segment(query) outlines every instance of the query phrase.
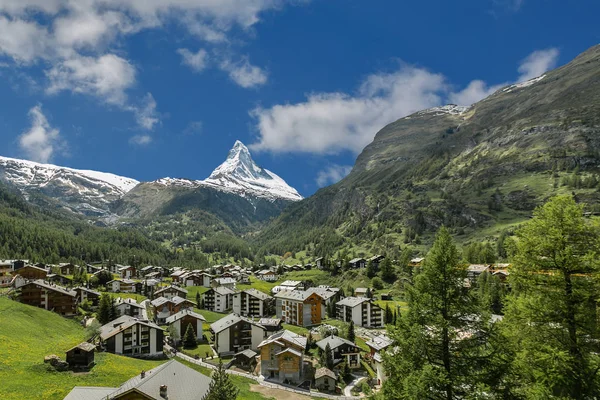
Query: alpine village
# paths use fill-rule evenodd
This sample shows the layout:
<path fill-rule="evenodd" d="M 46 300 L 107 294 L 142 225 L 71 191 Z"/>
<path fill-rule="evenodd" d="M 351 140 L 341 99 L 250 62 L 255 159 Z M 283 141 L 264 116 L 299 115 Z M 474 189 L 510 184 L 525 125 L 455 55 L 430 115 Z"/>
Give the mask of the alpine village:
<path fill-rule="evenodd" d="M 0 157 L 0 400 L 62 399 L 66 400 L 395 399 L 421 400 L 600 399 L 600 45 L 593 46 L 570 61 L 523 80 L 492 87 L 472 104 L 427 106 L 394 117 L 378 127 L 346 172 L 304 196 L 279 176 L 253 161 L 263 148 L 231 138 L 220 165 L 204 180 L 166 177 L 147 182 L 103 172 L 57 166 L 34 157 Z M 85 60 L 83 74 L 100 73 L 77 45 L 68 48 L 59 39 L 59 19 L 76 12 L 73 5 L 59 5 L 50 33 L 63 52 L 47 54 L 44 62 L 62 64 L 45 73 L 57 94 L 77 78 L 75 60 Z M 7 39 L 12 26 L 28 15 L 40 26 L 51 20 L 53 0 L 21 8 L 18 2 L 0 2 L 0 56 L 11 56 L 20 67 L 34 63 Z M 239 74 L 261 79 L 247 57 L 242 72 L 219 50 L 191 54 L 179 48 L 183 66 L 226 72 L 234 83 L 252 85 Z M 93 1 L 95 16 L 127 15 L 131 31 L 125 31 L 123 19 L 111 27 L 117 37 L 160 25 L 164 14 L 156 10 L 152 18 L 138 10 L 155 2 L 131 2 L 127 11 L 108 2 Z M 220 17 L 236 8 L 241 22 L 246 2 L 226 1 L 199 6 L 197 15 Z M 113 93 L 104 103 L 154 125 L 149 109 L 123 105 L 128 100 Z M 88 81 L 71 90 L 81 96 L 102 93 L 104 80 Z M 39 106 L 29 113 L 40 134 L 53 133 Z M 365 80 L 360 96 L 378 95 L 390 74 L 380 80 Z M 197 26 L 203 38 L 231 32 L 228 24 Z M 314 94 L 306 100 L 328 105 L 333 97 L 349 107 L 347 96 Z M 10 64 L 1 64 L 0 77 L 8 80 Z M 221 47 L 220 35 L 205 40 Z M 185 1 L 163 13 L 188 7 Z M 136 138 L 132 145 L 146 144 L 150 139 Z M 251 118 L 265 111 L 258 105 Z M 155 159 L 158 167 L 171 161 Z M 258 22 L 248 17 L 247 28 Z M 316 1 L 292 7 L 310 7 Z"/>

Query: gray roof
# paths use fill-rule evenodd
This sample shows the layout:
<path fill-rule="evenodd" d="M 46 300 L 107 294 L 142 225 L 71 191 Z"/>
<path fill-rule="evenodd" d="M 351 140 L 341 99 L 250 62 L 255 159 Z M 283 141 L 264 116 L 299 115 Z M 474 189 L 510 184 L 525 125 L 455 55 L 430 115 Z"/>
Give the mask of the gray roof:
<path fill-rule="evenodd" d="M 67 295 L 74 297 L 77 295 L 74 291 L 69 291 L 66 289 L 60 286 L 54 284 L 50 284 L 42 280 L 36 280 L 23 285 L 26 286 L 32 284 L 51 290 L 58 292 L 62 294 Z"/>
<path fill-rule="evenodd" d="M 259 354 L 254 351 L 250 349 L 245 349 L 247 350 L 244 350 L 235 354 L 236 355 L 234 356 L 243 355 L 248 358 L 253 358 L 257 356 Z"/>
<path fill-rule="evenodd" d="M 307 292 L 319 294 L 318 295 L 325 300 L 327 300 L 332 297 L 336 295 L 339 290 L 339 289 L 335 290 L 335 291 L 331 289 L 317 287 L 313 287 L 306 290 Z"/>
<path fill-rule="evenodd" d="M 234 294 L 236 292 L 226 287 L 221 286 L 211 289 L 216 293 L 223 296 L 228 295 Z M 210 292 L 210 289 L 209 290 Z"/>
<path fill-rule="evenodd" d="M 316 344 L 320 349 L 325 350 L 328 343 L 332 350 L 337 348 L 343 345 L 347 345 L 356 347 L 356 344 L 355 344 L 350 341 L 334 335 L 325 338 L 317 342 Z"/>
<path fill-rule="evenodd" d="M 467 271 L 472 272 L 483 272 L 489 269 L 489 266 L 484 264 L 471 264 L 467 267 Z"/>
<path fill-rule="evenodd" d="M 336 380 L 337 378 L 334 372 L 325 367 L 324 367 L 317 369 L 317 371 L 315 373 L 315 379 L 318 379 L 326 376 Z"/>
<path fill-rule="evenodd" d="M 303 336 L 299 335 L 287 330 L 283 330 L 270 336 L 259 344 L 259 348 L 263 346 L 273 342 L 286 341 L 290 343 L 294 344 L 302 348 L 305 348 L 307 344 L 307 338 Z"/>
<path fill-rule="evenodd" d="M 130 391 L 134 389 L 153 399 L 160 399 L 160 388 L 163 384 L 167 386 L 167 394 L 169 400 L 202 400 L 207 393 L 212 379 L 174 360 L 171 360 L 145 373 L 144 379 L 139 374 L 126 382 L 117 390 L 111 394 L 112 398 Z"/>
<path fill-rule="evenodd" d="M 277 326 L 281 324 L 282 323 L 281 319 L 275 318 L 261 318 L 258 323 L 261 325 L 266 326 Z"/>
<path fill-rule="evenodd" d="M 320 294 L 312 291 L 290 290 L 282 290 L 277 293 L 273 297 L 283 299 L 289 300 L 304 301 L 314 293 L 316 293 L 320 298 L 321 296 Z"/>
<path fill-rule="evenodd" d="M 186 316 L 191 316 L 197 319 L 204 321 L 206 321 L 205 317 L 202 316 L 202 315 L 192 311 L 188 309 L 184 309 L 171 316 L 166 319 L 166 323 L 169 324 L 173 323 L 182 318 Z"/>
<path fill-rule="evenodd" d="M 235 283 L 236 281 L 234 278 L 226 277 L 222 278 L 216 278 L 212 281 L 216 282 L 221 285 Z"/>
<path fill-rule="evenodd" d="M 230 314 L 226 316 L 210 325 L 211 330 L 215 333 L 218 333 L 236 324 L 241 321 L 251 324 L 260 328 L 264 330 L 265 328 L 254 321 L 236 314 Z"/>
<path fill-rule="evenodd" d="M 79 286 L 73 289 L 74 290 L 81 290 L 86 292 L 89 293 L 99 296 L 101 295 L 101 293 L 85 287 Z"/>
<path fill-rule="evenodd" d="M 90 352 L 96 349 L 96 347 L 95 345 L 88 342 L 83 342 L 75 346 L 68 350 L 66 351 L 68 352 L 77 348 L 87 352 Z"/>
<path fill-rule="evenodd" d="M 101 387 L 89 387 L 75 386 L 63 400 L 103 400 L 109 398 L 110 395 L 119 388 Z"/>
<path fill-rule="evenodd" d="M 254 297 L 264 301 L 272 297 L 254 288 L 249 288 L 251 289 L 246 289 L 242 291 Z"/>
<path fill-rule="evenodd" d="M 366 341 L 366 345 L 378 351 L 385 349 L 393 343 L 392 339 L 391 339 L 385 335 L 379 335 L 381 336 L 376 336 L 372 338 L 367 343 Z"/>
<path fill-rule="evenodd" d="M 113 336 L 121 331 L 126 329 L 132 326 L 137 324 L 141 324 L 148 327 L 160 330 L 164 330 L 157 325 L 148 321 L 141 320 L 127 315 L 124 315 L 104 325 L 100 329 L 100 336 L 103 341 Z"/>
<path fill-rule="evenodd" d="M 287 280 L 283 282 L 278 286 L 286 286 L 295 287 L 301 284 L 302 283 L 301 281 Z"/>
<path fill-rule="evenodd" d="M 345 297 L 345 298 L 336 303 L 336 305 L 341 306 L 345 306 L 354 307 L 365 302 L 369 301 L 369 299 L 361 297 Z"/>
<path fill-rule="evenodd" d="M 362 261 L 367 261 L 363 258 L 355 258 L 351 260 L 350 259 L 349 263 L 352 264 Z"/>

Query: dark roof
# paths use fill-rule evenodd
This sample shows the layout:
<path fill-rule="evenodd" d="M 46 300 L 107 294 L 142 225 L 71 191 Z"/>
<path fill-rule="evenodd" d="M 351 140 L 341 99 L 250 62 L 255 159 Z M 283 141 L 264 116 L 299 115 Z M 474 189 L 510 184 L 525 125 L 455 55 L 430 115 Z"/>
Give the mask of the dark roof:
<path fill-rule="evenodd" d="M 104 325 L 100 329 L 100 336 L 103 341 L 115 335 L 121 331 L 126 329 L 134 325 L 139 324 L 152 328 L 160 330 L 164 330 L 156 324 L 143 320 L 126 315 L 124 315 Z"/>
<path fill-rule="evenodd" d="M 250 359 L 255 357 L 259 354 L 250 349 L 245 349 L 247 350 L 244 350 L 235 354 L 236 358 L 238 355 L 242 355 Z"/>
<path fill-rule="evenodd" d="M 251 324 L 265 330 L 266 328 L 254 321 L 245 317 L 235 314 L 230 314 L 217 321 L 210 325 L 211 330 L 215 333 L 218 333 L 236 324 L 241 321 Z"/>
<path fill-rule="evenodd" d="M 356 344 L 355 344 L 350 341 L 334 335 L 331 335 L 317 342 L 316 344 L 320 349 L 325 350 L 328 344 L 332 350 L 337 348 L 343 345 L 347 345 L 356 347 Z"/>
<path fill-rule="evenodd" d="M 191 316 L 197 319 L 204 321 L 206 321 L 205 317 L 200 314 L 199 314 L 188 309 L 184 309 L 172 315 L 165 320 L 166 323 L 169 324 L 173 323 L 182 318 L 186 316 Z"/>
<path fill-rule="evenodd" d="M 79 349 L 84 351 L 86 352 L 90 352 L 95 350 L 96 348 L 96 346 L 90 343 L 86 342 L 83 342 L 75 346 L 70 349 L 66 351 L 69 352 L 75 349 Z"/>

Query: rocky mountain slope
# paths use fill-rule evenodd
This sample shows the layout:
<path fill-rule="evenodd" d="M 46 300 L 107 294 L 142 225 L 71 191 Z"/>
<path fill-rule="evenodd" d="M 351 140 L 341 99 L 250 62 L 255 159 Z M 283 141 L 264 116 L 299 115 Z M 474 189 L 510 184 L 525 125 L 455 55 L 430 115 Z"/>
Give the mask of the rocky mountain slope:
<path fill-rule="evenodd" d="M 600 45 L 588 50 L 566 65 L 530 81 L 506 87 L 468 108 L 451 105 L 418 112 L 390 124 L 378 132 L 373 142 L 360 154 L 352 171 L 345 179 L 292 206 L 257 236 L 256 244 L 276 253 L 314 245 L 317 251 L 341 245 L 379 250 L 397 247 L 401 243 L 417 244 L 430 239 L 433 232 L 441 225 L 449 226 L 463 240 L 492 240 L 505 230 L 529 217 L 533 208 L 557 193 L 575 193 L 579 200 L 588 203 L 591 211 L 598 207 L 598 183 L 600 171 Z"/>

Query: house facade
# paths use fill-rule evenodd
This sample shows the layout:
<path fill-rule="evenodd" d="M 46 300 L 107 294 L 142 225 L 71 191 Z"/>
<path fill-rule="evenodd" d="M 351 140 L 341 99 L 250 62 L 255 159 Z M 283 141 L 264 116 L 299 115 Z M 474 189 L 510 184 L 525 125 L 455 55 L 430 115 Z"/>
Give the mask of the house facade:
<path fill-rule="evenodd" d="M 247 349 L 256 349 L 266 336 L 266 328 L 262 326 L 253 320 L 235 314 L 231 314 L 211 324 L 210 329 L 213 335 L 214 347 L 218 354 L 234 354 Z"/>
<path fill-rule="evenodd" d="M 48 275 L 48 271 L 45 269 L 30 265 L 27 265 L 22 268 L 18 270 L 15 274 L 17 273 L 24 278 L 28 280 L 46 279 Z"/>
<path fill-rule="evenodd" d="M 350 368 L 355 369 L 360 367 L 360 349 L 353 343 L 338 336 L 332 335 L 321 340 L 316 343 L 317 347 L 322 351 L 326 351 L 327 346 L 329 345 L 332 354 L 332 358 L 334 361 L 334 366 L 345 361 Z"/>
<path fill-rule="evenodd" d="M 163 298 L 171 299 L 175 297 L 187 298 L 188 291 L 182 288 L 177 286 L 172 285 L 167 287 L 166 287 L 156 291 L 154 294 L 154 298 L 165 297 Z"/>
<path fill-rule="evenodd" d="M 76 309 L 77 303 L 75 291 L 69 291 L 62 287 L 50 284 L 41 280 L 27 282 L 19 288 L 19 302 L 52 311 L 64 316 L 71 316 L 76 314 Z"/>
<path fill-rule="evenodd" d="M 233 293 L 232 298 L 232 306 L 233 312 L 239 315 L 246 316 L 260 317 L 267 316 L 272 316 L 274 312 L 274 298 L 253 288 Z"/>
<path fill-rule="evenodd" d="M 197 305 L 193 302 L 183 298 L 177 296 L 170 299 L 164 297 L 160 297 L 151 301 L 154 313 L 154 318 L 155 322 L 161 324 L 165 323 L 167 318 L 177 313 L 182 310 L 188 309 L 192 309 Z"/>
<path fill-rule="evenodd" d="M 320 324 L 324 313 L 324 303 L 322 298 L 317 293 L 308 291 L 296 290 L 283 290 L 275 294 L 276 304 L 276 317 L 287 323 L 300 326 L 310 326 Z"/>
<path fill-rule="evenodd" d="M 164 333 L 162 328 L 150 322 L 140 320 L 130 316 L 124 315 L 106 324 L 100 328 L 100 338 L 107 351 L 116 354 L 135 356 L 157 357 L 163 355 L 163 339 Z"/>
<path fill-rule="evenodd" d="M 225 287 L 217 287 L 210 289 L 203 294 L 204 309 L 211 311 L 220 312 L 224 312 L 232 308 L 232 300 L 234 291 Z"/>
<path fill-rule="evenodd" d="M 194 335 L 197 340 L 201 340 L 203 337 L 203 324 L 206 320 L 201 314 L 196 313 L 189 309 L 184 309 L 173 315 L 165 319 L 166 324 L 170 326 L 174 326 L 175 330 L 179 336 L 180 340 L 183 340 L 185 334 L 188 326 L 191 325 L 194 331 Z"/>
<path fill-rule="evenodd" d="M 381 328 L 384 326 L 383 319 L 383 310 L 370 299 L 366 298 L 352 297 L 346 297 L 338 302 L 336 305 L 336 318 L 346 322 L 354 321 L 355 326 L 371 328 Z"/>
<path fill-rule="evenodd" d="M 304 376 L 304 352 L 306 347 L 307 341 L 305 337 L 286 330 L 284 330 L 270 336 L 258 345 L 261 356 L 261 373 L 266 379 L 270 379 L 282 382 L 287 381 L 293 383 L 300 383 Z"/>

